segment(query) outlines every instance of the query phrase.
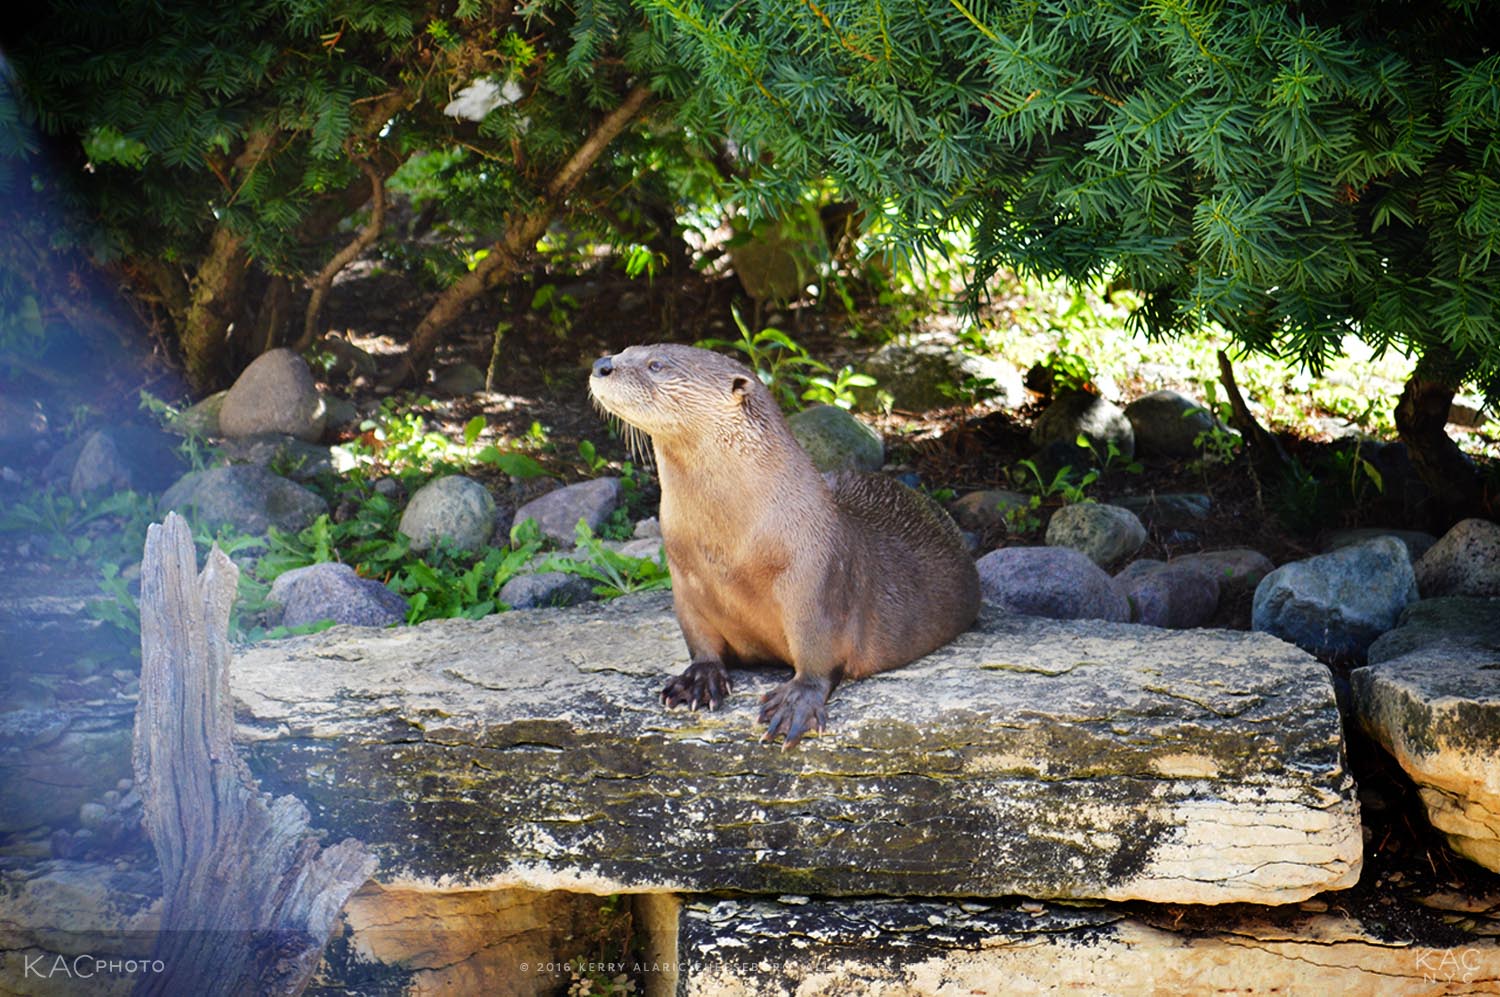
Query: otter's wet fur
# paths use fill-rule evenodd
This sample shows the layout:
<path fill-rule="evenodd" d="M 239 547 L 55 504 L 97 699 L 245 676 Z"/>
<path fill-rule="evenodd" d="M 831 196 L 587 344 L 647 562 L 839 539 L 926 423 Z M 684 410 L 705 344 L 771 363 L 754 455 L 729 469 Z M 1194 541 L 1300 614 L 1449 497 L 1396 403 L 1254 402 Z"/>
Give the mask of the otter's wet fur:
<path fill-rule="evenodd" d="M 673 583 L 674 606 L 692 661 L 661 693 L 665 704 L 717 708 L 730 690 L 726 665 L 776 661 L 793 667 L 795 677 L 766 696 L 760 719 L 769 725 L 766 739 L 784 736 L 789 747 L 809 730 L 826 728 L 826 700 L 838 683 L 899 667 L 943 645 L 971 625 L 979 609 L 979 578 L 955 525 L 930 499 L 885 476 L 854 472 L 820 473 L 795 438 L 770 393 L 747 366 L 709 351 L 675 344 L 639 345 L 595 362 L 590 391 L 600 408 L 650 436 L 661 487 L 660 523 Z"/>

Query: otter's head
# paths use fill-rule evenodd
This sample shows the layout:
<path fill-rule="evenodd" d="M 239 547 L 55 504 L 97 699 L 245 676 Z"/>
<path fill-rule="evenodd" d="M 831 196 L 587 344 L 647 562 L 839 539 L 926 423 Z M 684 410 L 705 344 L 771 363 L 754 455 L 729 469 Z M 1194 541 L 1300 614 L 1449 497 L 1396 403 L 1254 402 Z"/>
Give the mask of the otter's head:
<path fill-rule="evenodd" d="M 628 425 L 646 433 L 660 444 L 680 439 L 711 437 L 725 439 L 757 435 L 757 428 L 780 416 L 769 393 L 751 370 L 740 363 L 707 350 L 675 344 L 632 345 L 620 353 L 594 362 L 589 391 L 599 406 Z"/>

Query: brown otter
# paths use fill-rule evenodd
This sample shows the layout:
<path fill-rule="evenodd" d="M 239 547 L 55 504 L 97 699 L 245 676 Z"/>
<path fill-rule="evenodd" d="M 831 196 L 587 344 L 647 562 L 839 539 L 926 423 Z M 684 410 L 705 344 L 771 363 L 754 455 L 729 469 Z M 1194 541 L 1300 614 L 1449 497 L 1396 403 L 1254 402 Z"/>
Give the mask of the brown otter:
<path fill-rule="evenodd" d="M 718 354 L 678 344 L 637 345 L 594 363 L 589 390 L 600 407 L 651 437 L 661 485 L 660 523 L 673 583 L 675 609 L 692 661 L 660 694 L 665 705 L 718 708 L 731 687 L 726 665 L 771 661 L 792 665 L 794 677 L 765 696 L 759 720 L 768 724 L 765 740 L 783 736 L 789 748 L 811 729 L 826 729 L 826 701 L 838 683 L 899 667 L 941 646 L 972 624 L 980 604 L 977 572 L 952 521 L 931 500 L 889 477 L 851 472 L 821 475 L 793 435 L 770 393 L 748 367 Z"/>

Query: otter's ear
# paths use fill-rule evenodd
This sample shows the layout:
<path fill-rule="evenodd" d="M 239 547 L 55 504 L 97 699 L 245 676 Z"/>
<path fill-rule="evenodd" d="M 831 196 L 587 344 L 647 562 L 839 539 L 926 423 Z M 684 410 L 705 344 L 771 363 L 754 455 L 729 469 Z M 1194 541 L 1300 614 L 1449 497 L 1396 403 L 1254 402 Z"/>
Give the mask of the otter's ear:
<path fill-rule="evenodd" d="M 731 393 L 742 405 L 748 397 L 750 387 L 749 378 L 742 376 L 735 376 L 731 382 Z"/>

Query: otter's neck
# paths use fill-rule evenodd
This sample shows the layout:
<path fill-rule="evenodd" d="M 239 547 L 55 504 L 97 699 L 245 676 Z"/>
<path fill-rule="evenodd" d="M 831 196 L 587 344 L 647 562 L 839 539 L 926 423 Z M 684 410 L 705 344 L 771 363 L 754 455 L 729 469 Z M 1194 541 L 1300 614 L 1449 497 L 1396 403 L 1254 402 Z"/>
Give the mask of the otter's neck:
<path fill-rule="evenodd" d="M 794 508 L 797 516 L 833 515 L 833 501 L 828 485 L 783 421 L 771 425 L 754 427 L 756 432 L 746 433 L 743 427 L 730 427 L 730 432 L 717 432 L 710 426 L 700 433 L 678 437 L 653 437 L 662 494 L 662 524 L 666 532 L 686 522 L 730 530 L 754 526 L 744 520 L 748 509 L 776 519 L 783 514 L 777 511 Z"/>

